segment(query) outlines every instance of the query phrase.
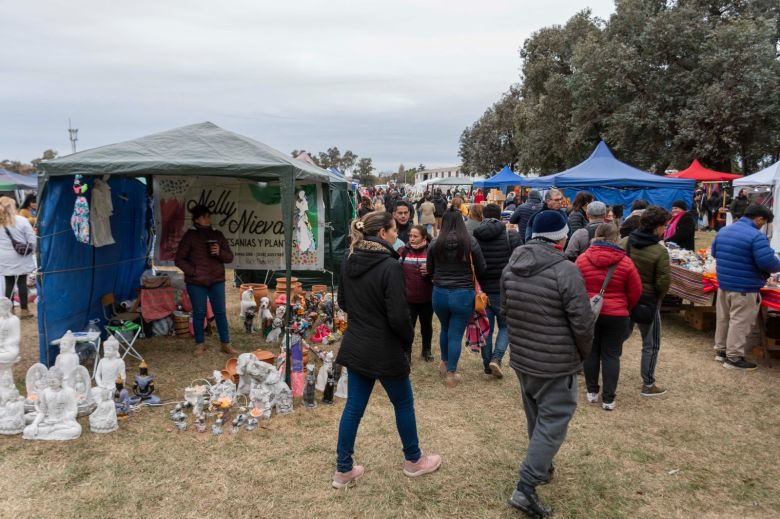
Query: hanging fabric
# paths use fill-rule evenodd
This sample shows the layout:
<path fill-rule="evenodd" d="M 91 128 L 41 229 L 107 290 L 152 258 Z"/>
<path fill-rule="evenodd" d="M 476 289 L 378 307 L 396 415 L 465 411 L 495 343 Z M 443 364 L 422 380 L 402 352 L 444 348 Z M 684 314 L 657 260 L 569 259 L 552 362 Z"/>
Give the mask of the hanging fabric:
<path fill-rule="evenodd" d="M 90 243 L 89 206 L 85 196 L 88 186 L 82 183 L 82 175 L 76 175 L 74 181 L 73 187 L 76 198 L 73 213 L 71 217 L 71 227 L 78 242 L 86 244 Z"/>
<path fill-rule="evenodd" d="M 104 177 L 104 179 L 96 179 L 93 186 L 91 201 L 91 206 L 89 215 L 92 238 L 92 242 L 95 247 L 100 247 L 116 243 L 111 232 L 110 218 L 113 214 L 113 206 L 111 196 L 111 189 Z"/>

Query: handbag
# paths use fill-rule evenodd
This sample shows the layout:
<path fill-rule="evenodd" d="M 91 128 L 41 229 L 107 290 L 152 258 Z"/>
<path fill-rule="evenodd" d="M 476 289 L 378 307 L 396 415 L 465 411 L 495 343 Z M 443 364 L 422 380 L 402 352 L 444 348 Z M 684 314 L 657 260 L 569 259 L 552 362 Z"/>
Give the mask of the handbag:
<path fill-rule="evenodd" d="M 612 277 L 617 266 L 617 262 L 608 268 L 607 274 L 601 288 L 600 292 L 596 294 L 590 298 L 590 305 L 595 317 L 598 317 L 602 308 L 604 299 L 604 293 Z"/>
<path fill-rule="evenodd" d="M 26 242 L 20 242 L 14 239 L 7 227 L 4 227 L 5 232 L 11 242 L 13 247 L 17 254 L 24 256 L 31 254 L 33 250 L 31 245 Z"/>
<path fill-rule="evenodd" d="M 475 272 L 473 261 L 473 256 L 471 252 L 469 257 L 473 278 L 475 289 L 475 298 L 474 311 L 479 312 L 485 311 L 488 305 L 488 298 L 487 294 L 482 291 L 476 277 Z"/>
<path fill-rule="evenodd" d="M 657 302 L 655 294 L 643 293 L 640 298 L 636 306 L 630 310 L 630 320 L 639 324 L 649 324 L 654 321 L 657 308 Z M 630 258 L 631 245 L 629 237 L 627 244 L 626 254 Z"/>

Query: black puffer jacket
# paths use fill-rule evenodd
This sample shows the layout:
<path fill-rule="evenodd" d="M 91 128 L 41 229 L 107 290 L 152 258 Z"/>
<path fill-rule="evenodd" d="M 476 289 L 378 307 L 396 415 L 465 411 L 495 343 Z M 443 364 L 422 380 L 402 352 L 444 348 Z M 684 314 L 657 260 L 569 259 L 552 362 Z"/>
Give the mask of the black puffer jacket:
<path fill-rule="evenodd" d="M 489 218 L 482 221 L 480 225 L 475 229 L 473 234 L 479 245 L 486 262 L 486 272 L 483 278 L 482 287 L 483 291 L 490 294 L 496 294 L 500 292 L 500 280 L 502 272 L 515 248 L 523 244 L 518 232 L 508 232 L 504 224 L 500 220 Z"/>
<path fill-rule="evenodd" d="M 435 210 L 433 215 L 438 218 L 442 217 L 447 208 L 448 203 L 446 198 L 441 195 L 434 195 L 432 201 L 434 205 Z"/>
<path fill-rule="evenodd" d="M 583 359 L 588 355 L 592 346 L 594 319 L 584 281 L 578 267 L 566 259 L 562 252 L 547 240 L 532 239 L 529 243 L 516 249 L 502 274 L 501 287 L 501 311 L 507 320 L 510 348 L 510 366 L 518 372 L 544 378 L 553 378 L 577 372 Z"/>
<path fill-rule="evenodd" d="M 430 245 L 427 260 L 427 270 L 433 281 L 434 286 L 447 289 L 464 288 L 474 289 L 472 269 L 468 254 L 465 259 L 456 257 L 458 244 L 455 234 L 451 232 L 446 236 L 439 235 Z M 477 280 L 482 284 L 486 270 L 485 260 L 479 245 L 474 237 L 470 237 L 470 248 Z M 436 258 L 437 254 L 438 240 L 445 240 L 443 244 L 446 250 L 446 259 L 442 261 Z"/>
<path fill-rule="evenodd" d="M 581 210 L 573 210 L 568 216 L 569 237 L 571 237 L 574 232 L 582 228 L 585 228 L 588 224 L 588 219 L 585 211 Z"/>
<path fill-rule="evenodd" d="M 373 378 L 403 378 L 409 374 L 410 368 L 407 357 L 410 353 L 414 335 L 404 288 L 404 276 L 398 255 L 389 244 L 377 238 L 368 238 L 355 244 L 354 251 L 342 264 L 341 283 L 338 292 L 338 305 L 348 313 L 349 324 L 337 357 L 336 362 L 359 374 Z"/>
<path fill-rule="evenodd" d="M 541 198 L 537 197 L 529 197 L 527 201 L 519 206 L 514 212 L 510 218 L 510 223 L 518 225 L 518 232 L 522 238 L 526 235 L 526 229 L 532 216 L 544 208 Z"/>

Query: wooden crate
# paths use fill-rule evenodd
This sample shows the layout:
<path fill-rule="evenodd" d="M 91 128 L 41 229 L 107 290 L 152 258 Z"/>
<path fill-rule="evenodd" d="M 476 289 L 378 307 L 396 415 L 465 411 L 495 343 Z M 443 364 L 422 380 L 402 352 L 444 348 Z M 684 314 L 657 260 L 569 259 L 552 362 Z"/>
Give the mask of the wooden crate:
<path fill-rule="evenodd" d="M 716 317 L 715 308 L 710 306 L 695 306 L 685 310 L 685 314 L 684 317 L 687 323 L 693 328 L 702 331 L 715 331 Z"/>

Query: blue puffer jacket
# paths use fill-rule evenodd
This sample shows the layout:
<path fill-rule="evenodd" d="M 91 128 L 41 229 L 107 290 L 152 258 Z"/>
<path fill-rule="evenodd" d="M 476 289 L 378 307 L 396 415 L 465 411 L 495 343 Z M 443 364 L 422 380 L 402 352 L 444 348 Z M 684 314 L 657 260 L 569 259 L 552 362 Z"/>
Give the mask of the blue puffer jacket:
<path fill-rule="evenodd" d="M 713 243 L 711 249 L 712 255 L 717 259 L 716 268 L 718 281 L 720 288 L 727 291 L 756 293 L 763 287 L 769 274 L 780 271 L 780 263 L 771 247 L 767 238 L 760 230 L 756 228 L 750 219 L 743 217 L 736 222 L 720 230 Z"/>

